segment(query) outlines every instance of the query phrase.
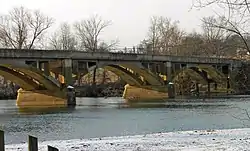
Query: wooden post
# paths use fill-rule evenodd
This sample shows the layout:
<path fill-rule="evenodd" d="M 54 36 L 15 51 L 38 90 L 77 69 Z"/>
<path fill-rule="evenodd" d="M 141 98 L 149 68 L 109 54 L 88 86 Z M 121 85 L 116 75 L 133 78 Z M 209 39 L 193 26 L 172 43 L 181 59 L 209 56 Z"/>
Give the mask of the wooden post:
<path fill-rule="evenodd" d="M 0 130 L 0 150 L 3 151 L 5 150 L 4 135 L 4 131 Z"/>
<path fill-rule="evenodd" d="M 29 141 L 28 145 L 29 151 L 38 151 L 38 141 L 36 137 L 30 136 L 29 137 Z"/>
<path fill-rule="evenodd" d="M 48 151 L 58 151 L 60 150 L 56 148 L 48 145 Z"/>

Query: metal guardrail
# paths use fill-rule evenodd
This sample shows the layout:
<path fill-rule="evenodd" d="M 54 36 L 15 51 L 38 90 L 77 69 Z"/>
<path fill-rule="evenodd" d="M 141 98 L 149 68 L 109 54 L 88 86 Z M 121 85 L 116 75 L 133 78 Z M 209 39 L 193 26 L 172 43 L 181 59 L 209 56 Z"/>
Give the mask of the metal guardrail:
<path fill-rule="evenodd" d="M 28 138 L 28 151 L 38 151 L 38 139 L 36 137 L 32 136 L 29 135 Z M 4 131 L 0 130 L 0 151 L 5 151 L 5 147 L 4 136 Z M 56 148 L 49 145 L 48 146 L 48 151 L 58 151 L 60 150 Z"/>

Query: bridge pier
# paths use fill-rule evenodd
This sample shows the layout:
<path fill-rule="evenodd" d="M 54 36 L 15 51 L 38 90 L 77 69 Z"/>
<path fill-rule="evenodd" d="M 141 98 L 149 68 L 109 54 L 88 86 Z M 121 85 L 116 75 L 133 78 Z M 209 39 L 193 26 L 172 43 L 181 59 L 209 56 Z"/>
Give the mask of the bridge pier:
<path fill-rule="evenodd" d="M 48 76 L 50 75 L 50 71 L 49 62 L 43 62 L 44 73 L 47 77 Z"/>
<path fill-rule="evenodd" d="M 72 60 L 70 59 L 64 59 L 63 62 L 63 68 L 62 66 L 63 71 L 63 75 L 65 80 L 64 83 L 67 85 L 71 85 L 73 84 L 72 71 Z"/>
<path fill-rule="evenodd" d="M 214 86 L 214 90 L 217 90 L 218 89 L 218 85 L 215 81 Z"/>
<path fill-rule="evenodd" d="M 62 66 L 64 79 L 64 84 L 60 89 L 60 87 L 53 89 L 48 89 L 50 90 L 42 89 L 37 89 L 31 90 L 19 89 L 18 92 L 17 101 L 16 103 L 18 107 L 23 108 L 30 108 L 52 107 L 60 107 L 75 106 L 76 104 L 75 92 L 73 88 L 74 87 L 68 87 L 68 86 L 73 84 L 72 71 L 72 60 L 70 59 L 64 59 L 63 62 Z M 50 66 L 48 61 L 36 61 L 36 66 L 38 69 L 43 71 L 44 75 L 49 76 L 50 76 Z M 58 77 L 59 74 L 55 73 L 55 78 L 59 78 Z"/>
<path fill-rule="evenodd" d="M 208 80 L 207 85 L 207 95 L 210 96 L 211 89 L 210 86 L 210 82 Z"/>
<path fill-rule="evenodd" d="M 196 95 L 199 96 L 200 94 L 199 87 L 199 83 L 197 82 L 195 83 L 196 89 Z"/>
<path fill-rule="evenodd" d="M 67 107 L 68 105 L 68 103 L 67 98 L 56 96 L 51 92 L 47 90 L 31 90 L 33 91 L 24 90 L 20 88 L 18 91 L 17 99 L 16 101 L 16 105 L 20 108 L 41 108 L 60 107 Z"/>
<path fill-rule="evenodd" d="M 66 88 L 63 89 L 66 91 L 67 96 L 66 100 L 67 98 L 67 106 L 75 106 L 76 104 L 76 100 L 75 91 L 72 85 L 73 85 L 73 76 L 72 78 L 73 70 L 73 63 L 71 59 L 64 59 L 63 62 L 63 73 L 65 81 L 64 80 Z"/>
<path fill-rule="evenodd" d="M 39 70 L 43 71 L 46 76 L 49 76 L 50 75 L 50 71 L 49 62 L 47 61 L 36 61 L 36 68 Z"/>
<path fill-rule="evenodd" d="M 170 62 L 166 62 L 166 65 L 165 63 L 167 70 L 166 69 L 167 73 L 167 79 L 168 93 L 168 97 L 170 98 L 174 98 L 175 97 L 174 88 L 174 84 L 172 80 L 172 63 Z"/>

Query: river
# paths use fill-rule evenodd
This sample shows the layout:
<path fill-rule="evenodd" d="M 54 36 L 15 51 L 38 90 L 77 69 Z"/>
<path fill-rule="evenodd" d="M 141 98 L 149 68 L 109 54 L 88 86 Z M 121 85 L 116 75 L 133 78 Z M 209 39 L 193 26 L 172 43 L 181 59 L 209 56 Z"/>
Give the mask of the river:
<path fill-rule="evenodd" d="M 250 113 L 250 98 L 232 99 L 186 100 L 183 102 L 170 102 L 158 104 L 143 104 L 130 106 L 124 103 L 124 101 L 120 98 L 77 98 L 77 105 L 75 109 L 68 109 L 41 111 L 31 111 L 27 112 L 19 111 L 15 105 L 15 100 L 0 100 L 0 128 L 5 131 L 5 138 L 6 144 L 22 143 L 27 141 L 27 135 L 33 135 L 39 138 L 40 141 L 49 140 L 60 140 L 112 136 L 130 135 L 184 130 L 205 129 L 223 129 L 248 127 L 250 125 L 250 121 L 239 119 L 247 117 L 244 109 L 249 109 Z"/>

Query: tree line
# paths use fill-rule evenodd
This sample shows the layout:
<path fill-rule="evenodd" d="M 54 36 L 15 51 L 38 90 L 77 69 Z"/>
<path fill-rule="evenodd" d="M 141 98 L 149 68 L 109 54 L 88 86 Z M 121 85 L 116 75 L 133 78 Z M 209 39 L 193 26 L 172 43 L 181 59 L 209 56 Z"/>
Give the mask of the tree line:
<path fill-rule="evenodd" d="M 50 28 L 54 25 L 55 21 L 54 19 L 44 14 L 38 10 L 32 10 L 22 7 L 13 8 L 8 14 L 0 15 L 0 45 L 2 48 L 25 49 L 47 49 L 70 50 L 99 51 L 108 51 L 117 45 L 119 41 L 115 40 L 110 42 L 106 42 L 100 39 L 100 35 L 106 27 L 111 26 L 111 21 L 103 20 L 100 16 L 96 15 L 90 17 L 90 18 L 77 21 L 72 25 L 66 22 L 61 24 L 57 30 L 50 34 L 48 32 Z"/>
<path fill-rule="evenodd" d="M 155 16 L 151 18 L 151 24 L 149 28 L 148 35 L 146 39 L 142 41 L 139 47 L 142 47 L 142 53 L 159 54 L 171 55 L 194 56 L 203 56 L 226 57 L 233 57 L 242 55 L 246 55 L 248 51 L 247 45 L 245 45 L 243 40 L 245 40 L 248 45 L 250 41 L 249 35 L 244 36 L 243 38 L 239 35 L 226 29 L 217 27 L 218 26 L 223 26 L 226 24 L 225 19 L 221 17 L 211 16 L 202 18 L 202 24 L 201 26 L 202 32 L 198 33 L 198 32 L 187 33 L 178 26 L 179 21 L 174 21 L 167 17 L 159 16 Z"/>
<path fill-rule="evenodd" d="M 66 23 L 68 22 L 61 23 L 60 27 L 54 32 L 49 32 L 50 28 L 55 24 L 55 20 L 38 10 L 32 10 L 22 7 L 13 8 L 9 13 L 0 16 L 0 47 L 4 48 L 23 49 L 46 49 L 69 50 L 98 51 L 110 51 L 117 48 L 120 40 L 114 39 L 113 41 L 107 42 L 100 38 L 101 33 L 109 26 L 113 24 L 111 21 L 102 19 L 100 16 L 96 15 L 90 17 L 76 22 L 72 24 Z M 179 21 L 175 21 L 170 18 L 162 16 L 153 16 L 150 20 L 150 25 L 148 31 L 147 37 L 135 46 L 138 53 L 142 53 L 158 55 L 162 54 L 167 55 L 201 56 L 234 57 L 239 54 L 244 55 L 250 52 L 248 45 L 250 41 L 249 34 L 243 31 L 238 22 L 236 23 L 228 19 L 230 17 L 222 16 L 211 16 L 202 18 L 202 32 L 193 32 L 189 33 L 181 29 L 179 25 Z M 211 5 L 208 0 L 207 4 L 203 0 L 197 0 L 193 8 L 205 7 L 203 6 Z M 218 0 L 217 3 L 222 3 L 223 0 Z M 230 19 L 233 18 L 231 14 Z M 245 16 L 241 18 L 247 18 Z"/>

